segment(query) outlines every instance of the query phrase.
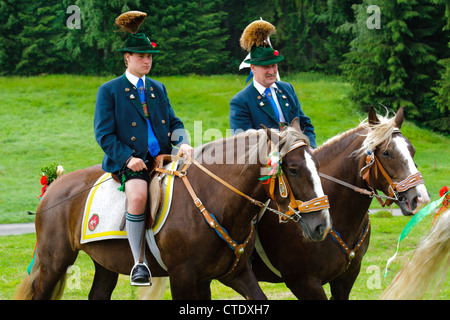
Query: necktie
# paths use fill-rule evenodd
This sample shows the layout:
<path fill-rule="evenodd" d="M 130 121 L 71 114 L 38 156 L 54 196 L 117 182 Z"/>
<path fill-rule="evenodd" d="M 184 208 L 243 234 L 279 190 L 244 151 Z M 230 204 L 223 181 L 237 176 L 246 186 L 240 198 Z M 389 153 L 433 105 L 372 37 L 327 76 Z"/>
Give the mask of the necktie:
<path fill-rule="evenodd" d="M 154 158 L 159 154 L 160 148 L 159 143 L 154 133 L 149 117 L 148 109 L 145 95 L 145 91 L 144 84 L 142 78 L 139 78 L 138 83 L 137 81 L 137 86 L 140 99 L 144 112 L 147 121 L 148 137 L 148 148 L 150 155 Z"/>
<path fill-rule="evenodd" d="M 266 88 L 264 92 L 266 97 L 267 97 L 271 104 L 276 116 L 277 120 L 280 121 L 280 117 L 278 109 L 276 104 L 273 98 L 270 88 Z"/>

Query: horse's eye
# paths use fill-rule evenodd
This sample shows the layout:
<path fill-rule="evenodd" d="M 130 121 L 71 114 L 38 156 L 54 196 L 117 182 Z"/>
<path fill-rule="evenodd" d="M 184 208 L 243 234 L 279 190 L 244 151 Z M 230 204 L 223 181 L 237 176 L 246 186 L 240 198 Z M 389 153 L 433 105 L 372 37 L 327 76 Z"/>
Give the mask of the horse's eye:
<path fill-rule="evenodd" d="M 294 177 L 295 177 L 299 175 L 299 170 L 298 170 L 295 168 L 288 168 L 288 171 L 289 175 L 293 176 Z"/>
<path fill-rule="evenodd" d="M 390 152 L 387 150 L 386 150 L 382 152 L 382 156 L 386 158 L 390 157 Z"/>

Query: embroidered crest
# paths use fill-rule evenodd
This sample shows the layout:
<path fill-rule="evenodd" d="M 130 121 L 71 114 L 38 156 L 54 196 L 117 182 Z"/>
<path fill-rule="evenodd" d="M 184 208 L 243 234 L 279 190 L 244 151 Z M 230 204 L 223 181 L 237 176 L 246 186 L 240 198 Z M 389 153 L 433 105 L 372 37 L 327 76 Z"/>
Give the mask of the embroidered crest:
<path fill-rule="evenodd" d="M 98 214 L 93 214 L 88 223 L 88 229 L 91 231 L 95 230 L 95 229 L 99 223 L 99 218 Z"/>

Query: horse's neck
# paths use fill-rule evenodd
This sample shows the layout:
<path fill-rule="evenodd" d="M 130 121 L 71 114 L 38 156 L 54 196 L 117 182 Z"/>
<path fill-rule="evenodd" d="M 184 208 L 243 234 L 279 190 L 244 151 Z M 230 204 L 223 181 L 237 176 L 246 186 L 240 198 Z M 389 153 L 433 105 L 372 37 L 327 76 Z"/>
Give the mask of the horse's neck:
<path fill-rule="evenodd" d="M 342 134 L 342 138 L 335 140 L 325 144 L 314 152 L 314 156 L 316 156 L 320 164 L 320 172 L 322 172 L 349 183 L 359 186 L 363 186 L 364 182 L 359 175 L 359 170 L 361 169 L 364 162 L 363 156 L 355 155 L 354 152 L 360 148 L 364 140 L 364 137 L 360 135 L 362 130 L 356 130 L 355 130 Z"/>
<path fill-rule="evenodd" d="M 266 159 L 266 150 L 262 144 L 261 148 L 253 149 L 253 153 L 249 155 L 249 149 L 257 142 L 256 137 L 235 137 L 214 142 L 204 146 L 202 150 L 202 158 L 206 167 L 219 177 L 238 190 L 254 199 L 261 201 L 265 201 L 264 190 L 261 186 L 261 181 L 258 180 L 261 173 L 261 158 Z M 257 214 L 259 208 L 243 196 L 231 190 L 224 185 L 218 186 L 216 190 L 208 187 L 209 183 L 205 183 L 204 192 L 214 199 L 217 204 L 212 212 L 217 218 L 233 239 L 239 242 L 239 238 L 245 239 L 248 235 L 253 217 Z M 209 176 L 208 181 L 213 179 Z M 264 157 L 259 153 L 264 153 Z"/>
<path fill-rule="evenodd" d="M 355 186 L 362 188 L 367 188 L 366 184 L 360 176 L 360 171 L 365 162 L 362 155 L 355 156 L 354 151 L 360 148 L 365 138 L 360 135 L 361 131 L 355 131 L 330 144 L 325 145 L 317 150 L 314 154 L 318 159 L 320 163 L 320 172 L 324 173 L 338 179 Z M 367 219 L 366 214 L 372 200 L 368 196 L 357 193 L 351 189 L 323 178 L 324 185 L 329 187 L 324 189 L 325 193 L 329 190 L 334 190 L 328 195 L 330 202 L 333 225 L 337 231 L 341 233 L 345 241 L 353 241 L 352 237 L 357 235 L 359 229 L 364 228 Z"/>
<path fill-rule="evenodd" d="M 244 239 L 248 236 L 253 219 L 258 212 L 259 207 L 243 196 L 224 187 L 224 189 L 217 193 L 222 205 L 221 208 L 221 218 L 223 225 L 227 230 L 232 238 L 236 237 L 237 242 L 239 238 Z M 221 171 L 221 176 L 235 188 L 244 194 L 263 203 L 266 199 L 264 190 L 261 186 L 261 181 L 257 180 L 260 176 L 260 166 L 256 165 L 247 166 L 231 165 L 226 165 Z"/>

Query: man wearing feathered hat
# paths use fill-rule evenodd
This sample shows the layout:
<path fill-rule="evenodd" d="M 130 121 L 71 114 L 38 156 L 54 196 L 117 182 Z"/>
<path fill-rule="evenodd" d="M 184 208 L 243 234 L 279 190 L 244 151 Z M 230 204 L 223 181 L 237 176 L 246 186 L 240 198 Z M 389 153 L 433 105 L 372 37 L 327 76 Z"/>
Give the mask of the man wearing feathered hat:
<path fill-rule="evenodd" d="M 253 81 L 245 88 L 236 94 L 230 102 L 230 111 L 229 115 L 230 127 L 236 134 L 239 130 L 258 129 L 263 125 L 269 128 L 274 128 L 279 129 L 284 124 L 290 124 L 295 118 L 299 118 L 300 126 L 305 135 L 309 138 L 311 147 L 316 147 L 314 128 L 309 117 L 306 116 L 303 112 L 296 94 L 291 84 L 277 80 L 278 70 L 278 63 L 285 58 L 278 51 L 273 49 L 270 43 L 270 35 L 275 34 L 275 27 L 267 21 L 261 20 L 257 20 L 248 25 L 241 36 L 240 43 L 242 48 L 249 52 L 249 59 L 243 61 L 250 65 L 253 76 Z"/>
<path fill-rule="evenodd" d="M 122 183 L 127 200 L 126 227 L 129 242 L 135 263 L 130 276 L 131 285 L 151 285 L 151 274 L 144 257 L 140 257 L 140 253 L 143 237 L 149 178 L 149 166 L 158 154 L 172 154 L 172 145 L 178 146 L 181 153 L 192 153 L 182 121 L 176 116 L 170 104 L 165 86 L 161 83 L 144 75 L 149 74 L 152 64 L 152 54 L 160 52 L 156 48 L 156 44 L 150 41 L 144 33 L 136 33 L 146 16 L 145 12 L 131 11 L 121 15 L 116 19 L 115 24 L 130 33 L 122 47 L 118 51 L 124 53 L 124 60 L 127 68 L 123 75 L 100 86 L 97 95 L 94 119 L 94 127 L 96 140 L 105 153 L 102 164 L 103 171 L 114 173 Z"/>

